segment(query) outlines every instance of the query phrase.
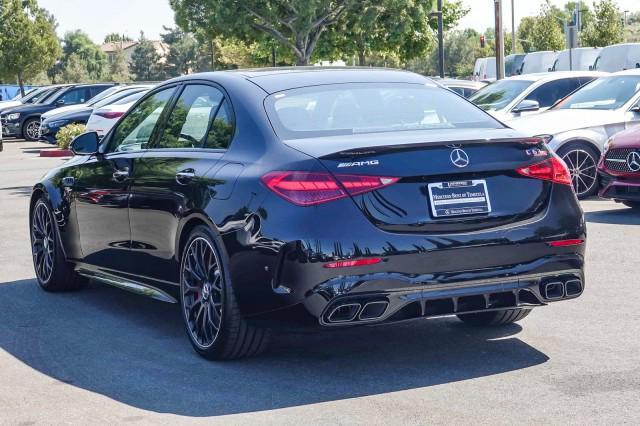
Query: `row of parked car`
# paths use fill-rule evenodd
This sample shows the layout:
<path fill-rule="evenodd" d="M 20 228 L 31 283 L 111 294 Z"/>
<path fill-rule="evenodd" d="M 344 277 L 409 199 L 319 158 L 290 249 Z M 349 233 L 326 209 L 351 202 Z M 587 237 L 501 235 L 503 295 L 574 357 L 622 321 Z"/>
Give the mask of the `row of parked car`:
<path fill-rule="evenodd" d="M 30 141 L 42 140 L 52 144 L 56 144 L 56 134 L 62 127 L 72 124 L 86 124 L 88 130 L 95 131 L 103 135 L 112 127 L 120 116 L 147 91 L 154 86 L 145 84 L 131 85 L 119 85 L 112 83 L 101 83 L 97 84 L 71 84 L 47 86 L 31 90 L 21 98 L 0 103 L 0 121 L 1 125 L 0 140 L 4 137 L 24 138 Z"/>
<path fill-rule="evenodd" d="M 615 72 L 640 67 L 640 43 L 624 43 L 612 45 L 602 48 L 587 47 L 568 49 L 559 52 L 553 51 L 541 51 L 524 54 L 512 54 L 505 57 L 505 76 L 509 76 L 554 71 L 590 71 Z M 473 81 L 492 81 L 496 79 L 496 57 L 487 57 L 477 59 L 474 66 Z"/>
<path fill-rule="evenodd" d="M 469 97 L 471 101 L 510 127 L 528 134 L 540 136 L 563 159 L 570 169 L 574 189 L 579 198 L 584 198 L 598 193 L 602 196 L 613 198 L 637 207 L 632 201 L 628 201 L 630 193 L 640 199 L 640 186 L 637 182 L 637 175 L 640 170 L 640 127 L 636 127 L 640 122 L 640 68 L 612 73 L 585 71 L 552 72 L 514 76 L 488 84 Z"/>

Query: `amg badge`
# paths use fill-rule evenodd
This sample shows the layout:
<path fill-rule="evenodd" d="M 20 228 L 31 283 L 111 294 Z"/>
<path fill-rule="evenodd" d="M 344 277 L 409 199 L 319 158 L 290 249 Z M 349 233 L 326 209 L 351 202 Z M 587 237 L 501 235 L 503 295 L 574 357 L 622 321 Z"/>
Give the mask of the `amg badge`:
<path fill-rule="evenodd" d="M 337 166 L 338 168 L 351 167 L 372 166 L 380 165 L 379 164 L 379 160 L 370 160 L 366 161 L 348 162 L 341 163 Z"/>

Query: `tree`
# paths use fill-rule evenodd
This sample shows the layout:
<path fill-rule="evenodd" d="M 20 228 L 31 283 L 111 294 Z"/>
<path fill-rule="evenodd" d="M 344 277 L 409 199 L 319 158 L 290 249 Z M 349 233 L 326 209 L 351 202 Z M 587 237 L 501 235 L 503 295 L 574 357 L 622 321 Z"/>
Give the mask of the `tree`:
<path fill-rule="evenodd" d="M 553 50 L 562 50 L 565 45 L 565 39 L 562 31 L 562 27 L 558 18 L 558 14 L 557 9 L 552 8 L 548 0 L 547 3 L 543 4 L 538 15 L 535 19 L 531 36 L 533 44 L 533 48 L 538 51 Z"/>
<path fill-rule="evenodd" d="M 0 76 L 10 80 L 17 80 L 23 95 L 25 81 L 32 79 L 53 66 L 61 51 L 60 44 L 55 32 L 55 20 L 47 11 L 39 7 L 35 1 L 11 0 L 0 0 L 0 52 Z"/>
<path fill-rule="evenodd" d="M 175 29 L 164 27 L 165 33 L 161 35 L 161 40 L 169 46 L 169 51 L 166 58 L 165 71 L 168 77 L 172 77 L 192 72 L 197 67 L 199 51 L 199 46 L 197 41 L 193 35 L 186 33 L 178 28 Z"/>
<path fill-rule="evenodd" d="M 131 79 L 131 74 L 129 70 L 129 66 L 124 50 L 120 47 L 116 47 L 109 69 L 109 79 L 114 82 L 124 83 L 125 82 L 129 82 Z"/>
<path fill-rule="evenodd" d="M 137 81 L 151 81 L 164 79 L 159 65 L 160 57 L 153 43 L 146 38 L 143 32 L 141 32 L 139 42 L 134 49 L 131 59 L 130 69 Z"/>
<path fill-rule="evenodd" d="M 623 29 L 621 21 L 621 13 L 614 0 L 602 0 L 598 3 L 594 3 L 594 15 L 593 19 L 585 29 L 582 34 L 582 44 L 588 46 L 597 47 L 601 47 L 622 42 L 623 40 Z"/>
<path fill-rule="evenodd" d="M 74 73 L 78 72 L 77 67 L 84 66 L 86 77 L 83 81 L 96 81 L 100 80 L 106 76 L 108 68 L 108 62 L 106 54 L 100 48 L 100 47 L 91 40 L 88 35 L 80 30 L 65 33 L 63 41 L 63 56 L 61 60 L 61 69 L 74 68 Z M 82 80 L 64 80 L 67 82 L 77 82 Z M 76 59 L 73 64 L 69 64 L 72 57 Z"/>
<path fill-rule="evenodd" d="M 516 35 L 522 46 L 523 52 L 528 53 L 533 50 L 533 29 L 536 21 L 536 17 L 527 16 L 522 18 L 518 27 Z"/>
<path fill-rule="evenodd" d="M 116 43 L 129 42 L 133 41 L 133 39 L 123 34 L 113 33 L 111 33 L 104 37 L 104 43 Z"/>
<path fill-rule="evenodd" d="M 176 20 L 183 29 L 194 31 L 200 28 L 216 28 L 224 37 L 237 37 L 246 41 L 253 42 L 268 36 L 276 40 L 292 51 L 299 65 L 307 65 L 320 38 L 327 28 L 335 24 L 346 11 L 353 8 L 359 3 L 355 0 L 289 0 L 284 2 L 277 0 L 170 0 L 170 4 L 176 13 Z"/>
<path fill-rule="evenodd" d="M 72 52 L 67 58 L 65 64 L 62 69 L 62 80 L 67 83 L 85 83 L 90 81 L 90 77 L 86 67 L 86 63 L 84 61 L 78 54 Z"/>

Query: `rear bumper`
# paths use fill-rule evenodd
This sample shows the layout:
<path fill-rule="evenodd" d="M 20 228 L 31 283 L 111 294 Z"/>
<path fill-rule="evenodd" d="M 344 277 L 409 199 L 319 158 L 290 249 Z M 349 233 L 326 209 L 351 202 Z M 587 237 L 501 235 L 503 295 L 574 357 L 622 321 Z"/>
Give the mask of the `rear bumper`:
<path fill-rule="evenodd" d="M 612 175 L 604 171 L 600 170 L 599 173 L 599 180 L 602 189 L 598 192 L 600 197 L 623 201 L 640 201 L 640 173 L 636 173 L 629 178 L 625 177 L 620 177 Z"/>

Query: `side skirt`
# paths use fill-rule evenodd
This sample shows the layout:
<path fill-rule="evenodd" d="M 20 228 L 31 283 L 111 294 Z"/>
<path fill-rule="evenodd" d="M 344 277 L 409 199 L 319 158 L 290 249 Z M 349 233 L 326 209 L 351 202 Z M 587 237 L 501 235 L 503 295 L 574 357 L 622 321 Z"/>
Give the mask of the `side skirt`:
<path fill-rule="evenodd" d="M 137 294 L 165 302 L 170 303 L 178 303 L 176 299 L 162 290 L 148 284 L 143 283 L 101 272 L 92 271 L 82 268 L 78 268 L 78 273 L 83 276 L 100 282 L 109 285 Z"/>

